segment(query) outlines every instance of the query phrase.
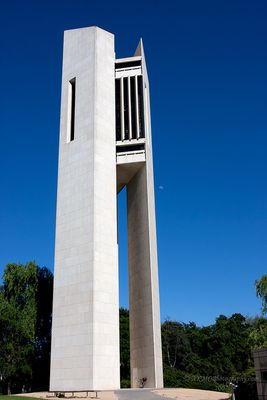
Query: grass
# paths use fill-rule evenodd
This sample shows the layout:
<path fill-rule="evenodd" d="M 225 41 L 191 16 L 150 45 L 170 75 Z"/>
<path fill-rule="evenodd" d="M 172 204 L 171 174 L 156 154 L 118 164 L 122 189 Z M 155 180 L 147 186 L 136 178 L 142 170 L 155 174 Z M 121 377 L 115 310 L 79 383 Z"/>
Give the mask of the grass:
<path fill-rule="evenodd" d="M 0 400 L 16 400 L 16 398 L 19 399 L 25 399 L 23 400 L 27 399 L 26 400 L 28 399 L 37 400 L 36 398 L 28 397 L 20 396 L 22 397 L 18 396 L 14 397 L 15 396 L 1 395 L 0 396 Z"/>

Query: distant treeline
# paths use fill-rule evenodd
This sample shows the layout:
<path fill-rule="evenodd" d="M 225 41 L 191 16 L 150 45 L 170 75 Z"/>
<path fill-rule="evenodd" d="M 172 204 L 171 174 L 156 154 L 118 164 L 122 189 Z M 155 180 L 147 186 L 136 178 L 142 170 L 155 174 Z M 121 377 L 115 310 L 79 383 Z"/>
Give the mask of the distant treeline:
<path fill-rule="evenodd" d="M 264 317 L 247 318 L 239 314 L 234 314 L 230 317 L 220 315 L 212 326 L 199 327 L 193 321 L 187 324 L 175 321 L 167 320 L 162 324 L 162 345 L 164 368 L 164 387 L 186 387 L 222 391 L 230 391 L 230 382 L 238 383 L 238 390 L 242 400 L 255 399 L 255 374 L 252 355 L 252 349 L 267 346 L 267 321 Z M 40 268 L 33 261 L 24 265 L 16 264 L 8 264 L 4 270 L 3 283 L 0 289 L 0 392 L 6 393 L 26 391 L 41 391 L 48 390 L 49 383 L 53 283 L 53 274 L 46 268 Z M 121 307 L 120 315 L 121 386 L 130 387 L 130 353 L 129 330 L 129 311 Z"/>
<path fill-rule="evenodd" d="M 216 320 L 215 324 L 209 326 L 199 327 L 193 321 L 187 324 L 169 320 L 165 321 L 162 325 L 162 345 L 164 369 L 164 387 L 182 387 L 230 392 L 232 387 L 230 383 L 238 384 L 236 399 L 248 400 L 257 399 L 256 394 L 255 373 L 252 354 L 252 349 L 266 342 L 267 336 L 267 320 L 263 318 L 248 319 L 240 314 L 234 314 L 230 317 L 220 315 Z M 121 377 L 123 387 L 130 387 L 129 343 L 129 311 L 125 309 L 120 309 Z"/>

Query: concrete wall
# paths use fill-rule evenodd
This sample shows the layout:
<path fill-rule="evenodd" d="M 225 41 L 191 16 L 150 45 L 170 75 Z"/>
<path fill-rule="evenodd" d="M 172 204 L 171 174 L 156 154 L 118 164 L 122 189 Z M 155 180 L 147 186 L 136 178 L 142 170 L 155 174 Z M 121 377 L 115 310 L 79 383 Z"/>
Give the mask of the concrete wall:
<path fill-rule="evenodd" d="M 253 354 L 254 358 L 254 364 L 256 373 L 257 387 L 258 399 L 261 400 L 267 400 L 267 348 L 261 348 L 263 349 L 254 350 Z"/>
<path fill-rule="evenodd" d="M 114 35 L 95 27 L 65 31 L 64 40 L 58 181 L 55 266 L 50 391 L 77 391 L 118 389 L 120 384 L 118 274 L 117 219 L 117 193 L 115 129 Z M 146 141 L 141 161 L 128 163 L 128 173 L 127 192 L 129 259 L 131 374 L 132 387 L 139 387 L 139 379 L 147 378 L 146 387 L 162 387 L 163 383 L 156 232 L 151 129 L 150 119 L 149 86 L 142 43 L 140 42 L 137 52 L 142 59 Z M 70 141 L 68 132 L 70 124 L 70 81 L 76 78 L 75 125 L 74 140 Z"/>
<path fill-rule="evenodd" d="M 145 387 L 159 388 L 163 386 L 162 355 L 158 275 L 158 266 L 155 209 L 151 129 L 149 95 L 149 85 L 142 42 L 140 41 L 136 54 L 142 57 L 142 62 L 144 93 L 146 148 L 146 164 L 136 174 L 127 185 L 128 234 L 128 250 L 130 317 L 130 341 L 131 363 L 131 387 L 139 387 L 139 379 L 148 378 Z"/>
<path fill-rule="evenodd" d="M 63 62 L 58 185 L 53 316 L 50 390 L 57 391 L 78 390 L 119 389 L 119 329 L 117 230 L 116 201 L 116 168 L 114 127 L 115 123 L 114 84 L 114 39 L 113 35 L 98 28 L 93 27 L 66 31 L 64 37 L 64 51 Z M 68 91 L 69 81 L 76 76 L 75 140 L 68 143 L 67 136 L 68 104 Z"/>

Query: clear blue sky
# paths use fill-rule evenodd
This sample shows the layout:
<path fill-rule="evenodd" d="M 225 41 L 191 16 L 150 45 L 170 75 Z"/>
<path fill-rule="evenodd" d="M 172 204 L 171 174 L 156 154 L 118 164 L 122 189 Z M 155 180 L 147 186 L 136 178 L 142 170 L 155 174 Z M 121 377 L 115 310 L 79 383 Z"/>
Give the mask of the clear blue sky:
<path fill-rule="evenodd" d="M 190 1 L 166 0 L 142 1 L 50 0 L 2 0 L 0 14 L 1 45 L 0 52 L 1 85 L 0 96 L 0 131 L 1 135 L 0 156 L 1 185 L 0 232 L 0 273 L 8 262 L 25 262 L 34 258 L 39 265 L 53 268 L 60 92 L 63 30 L 93 25 L 97 25 L 116 34 L 116 51 L 118 57 L 132 56 L 140 36 L 143 38 L 150 77 L 158 238 L 159 265 L 162 319 L 168 317 L 185 322 L 190 320 L 202 325 L 212 323 L 219 314 L 229 315 L 235 312 L 250 315 L 260 314 L 260 301 L 255 297 L 254 280 L 267 272 L 267 60 L 266 52 L 267 36 L 267 3 L 263 0 Z M 124 307 L 128 305 L 126 236 L 125 223 L 125 198 L 121 194 L 119 203 L 120 221 L 120 302 Z"/>

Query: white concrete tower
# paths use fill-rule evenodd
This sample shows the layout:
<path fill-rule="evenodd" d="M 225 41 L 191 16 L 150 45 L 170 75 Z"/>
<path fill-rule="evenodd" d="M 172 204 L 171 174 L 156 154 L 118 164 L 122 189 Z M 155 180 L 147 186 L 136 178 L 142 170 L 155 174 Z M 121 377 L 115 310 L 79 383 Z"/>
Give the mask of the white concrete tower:
<path fill-rule="evenodd" d="M 118 275 L 117 216 L 117 193 L 127 185 L 130 315 L 131 387 L 139 387 L 141 379 L 146 378 L 145 387 L 163 387 L 156 234 L 149 94 L 149 89 L 142 40 L 140 42 L 134 57 L 115 60 L 113 35 L 97 27 L 65 31 L 64 39 L 58 181 L 54 283 L 50 391 L 78 391 L 116 389 L 120 387 Z"/>

